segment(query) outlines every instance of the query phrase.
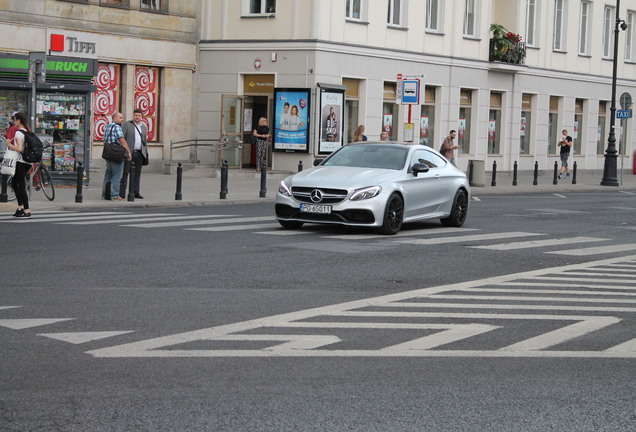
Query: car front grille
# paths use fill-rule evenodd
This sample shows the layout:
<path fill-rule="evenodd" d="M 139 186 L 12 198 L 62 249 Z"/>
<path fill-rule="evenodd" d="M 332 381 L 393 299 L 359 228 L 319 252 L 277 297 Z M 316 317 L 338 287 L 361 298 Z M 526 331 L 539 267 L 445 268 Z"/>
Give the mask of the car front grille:
<path fill-rule="evenodd" d="M 306 203 L 325 204 L 332 204 L 339 203 L 345 200 L 348 194 L 348 190 L 323 188 L 305 187 L 293 187 L 292 192 L 294 199 L 300 202 Z M 318 201 L 312 201 L 311 197 L 312 191 L 319 191 L 322 195 L 322 200 Z"/>

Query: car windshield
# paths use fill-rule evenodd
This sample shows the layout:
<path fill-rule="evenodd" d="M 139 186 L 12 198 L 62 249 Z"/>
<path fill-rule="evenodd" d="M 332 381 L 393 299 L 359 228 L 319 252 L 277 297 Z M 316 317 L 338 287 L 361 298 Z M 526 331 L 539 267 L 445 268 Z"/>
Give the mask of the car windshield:
<path fill-rule="evenodd" d="M 408 154 L 408 149 L 394 145 L 370 145 L 358 144 L 343 147 L 326 160 L 323 164 L 325 166 L 338 166 L 388 169 L 399 170 L 403 168 Z"/>

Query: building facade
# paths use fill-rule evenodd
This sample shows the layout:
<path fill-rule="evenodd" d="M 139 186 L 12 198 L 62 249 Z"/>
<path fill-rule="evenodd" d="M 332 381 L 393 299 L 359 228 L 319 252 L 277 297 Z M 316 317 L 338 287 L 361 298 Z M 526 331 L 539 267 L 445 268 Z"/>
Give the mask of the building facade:
<path fill-rule="evenodd" d="M 127 120 L 132 119 L 134 108 L 141 108 L 149 130 L 149 154 L 151 165 L 160 166 L 168 156 L 171 141 L 189 138 L 195 129 L 195 117 L 192 104 L 196 70 L 199 0 L 4 0 L 0 5 L 0 128 L 5 129 L 11 113 L 18 110 L 28 112 L 39 135 L 51 144 L 44 156 L 44 163 L 48 164 L 54 174 L 72 176 L 81 161 L 90 173 L 91 159 L 96 167 L 100 163 L 104 128 L 115 111 L 121 111 Z M 29 53 L 41 53 L 46 63 L 45 73 L 38 76 L 34 86 L 28 80 Z M 31 104 L 34 92 L 36 104 Z"/>
<path fill-rule="evenodd" d="M 254 150 L 248 138 L 260 117 L 267 117 L 273 130 L 281 118 L 282 90 L 308 90 L 311 103 L 306 106 L 307 146 L 291 150 L 279 145 L 268 159 L 273 170 L 295 171 L 299 161 L 308 162 L 332 148 L 324 142 L 326 97 L 340 94 L 340 143 L 350 141 L 358 125 L 364 125 L 369 139 L 378 139 L 382 130 L 389 132 L 390 140 L 413 140 L 438 148 L 451 129 L 458 131 L 458 167 L 466 169 L 470 159 L 484 160 L 487 167 L 496 161 L 499 169 L 510 170 L 516 161 L 520 169 L 531 170 L 537 161 L 541 169 L 550 169 L 558 158 L 556 142 L 565 128 L 574 139 L 574 159 L 580 169 L 602 169 L 609 130 L 614 26 L 617 16 L 615 1 L 603 0 L 202 0 L 198 67 L 197 136 L 222 136 L 245 142 L 242 149 L 231 150 L 222 156 L 233 166 L 254 167 Z M 618 15 L 628 26 L 619 34 L 617 103 L 622 94 L 636 95 L 636 53 L 635 34 L 636 0 L 623 0 Z M 616 135 L 621 147 L 618 166 L 632 167 L 634 123 L 629 119 L 616 121 Z M 419 104 L 403 105 L 404 79 L 421 82 Z M 493 39 L 498 30 L 505 46 Z"/>

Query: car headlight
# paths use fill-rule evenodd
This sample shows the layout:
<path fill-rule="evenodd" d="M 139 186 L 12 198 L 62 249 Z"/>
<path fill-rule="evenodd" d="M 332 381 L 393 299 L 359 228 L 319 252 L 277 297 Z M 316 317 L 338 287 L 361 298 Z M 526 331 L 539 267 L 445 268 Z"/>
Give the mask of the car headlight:
<path fill-rule="evenodd" d="M 281 195 L 289 197 L 293 196 L 292 195 L 291 189 L 290 186 L 284 181 L 286 180 L 282 180 L 280 183 L 278 191 Z"/>
<path fill-rule="evenodd" d="M 368 187 L 356 190 L 351 196 L 350 200 L 363 200 L 372 198 L 378 195 L 382 190 L 381 186 L 371 186 L 373 187 Z"/>

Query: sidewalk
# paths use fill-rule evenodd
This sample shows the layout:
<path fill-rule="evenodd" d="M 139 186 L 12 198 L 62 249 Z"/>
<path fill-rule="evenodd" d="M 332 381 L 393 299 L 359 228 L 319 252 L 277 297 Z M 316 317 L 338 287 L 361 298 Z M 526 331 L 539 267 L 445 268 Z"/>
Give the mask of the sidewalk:
<path fill-rule="evenodd" d="M 260 195 L 260 174 L 252 171 L 236 172 L 230 171 L 228 181 L 228 192 L 225 199 L 220 199 L 220 177 L 211 177 L 212 169 L 199 169 L 184 171 L 182 179 L 182 201 L 175 200 L 177 174 L 168 175 L 161 172 L 144 172 L 141 179 L 141 193 L 145 198 L 132 201 L 107 201 L 101 199 L 102 173 L 96 173 L 91 180 L 89 186 L 82 190 L 82 203 L 75 203 L 76 186 L 57 186 L 55 200 L 49 202 L 40 191 L 32 190 L 30 205 L 35 215 L 40 210 L 74 210 L 96 208 L 161 207 L 177 207 L 195 205 L 229 205 L 238 203 L 261 202 L 274 202 L 280 180 L 289 174 L 268 173 L 266 195 L 263 199 Z M 617 187 L 601 186 L 602 171 L 580 171 L 577 175 L 577 184 L 572 184 L 572 178 L 559 180 L 557 185 L 553 184 L 552 172 L 539 172 L 538 185 L 533 185 L 533 172 L 519 172 L 517 186 L 512 185 L 513 175 L 509 172 L 498 172 L 496 179 L 496 185 L 491 187 L 492 173 L 486 173 L 486 185 L 482 187 L 472 187 L 473 197 L 498 194 L 555 193 L 602 191 L 606 192 L 625 191 L 636 192 L 636 175 L 623 173 L 623 184 Z M 16 207 L 16 201 L 0 204 L 0 212 L 12 212 Z"/>

